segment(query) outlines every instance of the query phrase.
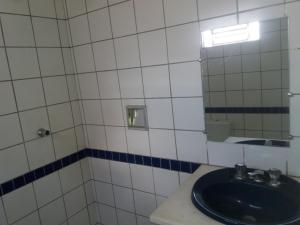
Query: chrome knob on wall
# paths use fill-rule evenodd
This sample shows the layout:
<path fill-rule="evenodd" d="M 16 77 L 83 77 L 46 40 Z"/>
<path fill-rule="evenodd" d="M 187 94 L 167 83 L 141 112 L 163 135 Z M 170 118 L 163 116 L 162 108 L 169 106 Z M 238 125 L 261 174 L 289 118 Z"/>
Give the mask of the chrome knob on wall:
<path fill-rule="evenodd" d="M 38 136 L 43 137 L 50 135 L 50 131 L 43 128 L 40 128 L 40 130 L 39 128 L 37 132 Z"/>

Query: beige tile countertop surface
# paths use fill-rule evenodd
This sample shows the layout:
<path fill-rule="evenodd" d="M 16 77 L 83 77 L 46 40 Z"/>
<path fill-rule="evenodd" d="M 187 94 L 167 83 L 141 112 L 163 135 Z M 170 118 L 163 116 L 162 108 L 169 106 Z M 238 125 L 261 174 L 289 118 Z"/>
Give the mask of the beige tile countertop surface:
<path fill-rule="evenodd" d="M 170 197 L 164 202 L 151 214 L 150 218 L 151 222 L 161 225 L 220 225 L 222 224 L 210 218 L 199 211 L 193 204 L 191 198 L 191 194 L 194 183 L 202 176 L 209 172 L 222 168 L 213 166 L 201 165 L 198 170 L 197 170 L 181 185 L 177 191 L 170 195 Z M 300 182 L 300 178 L 297 178 L 298 182 Z"/>

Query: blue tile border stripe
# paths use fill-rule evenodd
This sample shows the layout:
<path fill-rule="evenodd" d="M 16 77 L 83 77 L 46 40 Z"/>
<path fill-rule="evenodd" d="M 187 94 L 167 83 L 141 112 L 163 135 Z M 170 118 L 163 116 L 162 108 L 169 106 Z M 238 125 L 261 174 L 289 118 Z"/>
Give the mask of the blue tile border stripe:
<path fill-rule="evenodd" d="M 72 154 L 41 167 L 24 174 L 8 181 L 4 183 L 0 184 L 0 196 L 7 194 L 48 175 L 88 157 L 103 159 L 146 166 L 165 169 L 175 171 L 188 173 L 192 173 L 199 168 L 200 164 L 191 162 L 169 159 L 127 153 L 113 152 L 115 151 L 100 150 L 87 148 Z"/>

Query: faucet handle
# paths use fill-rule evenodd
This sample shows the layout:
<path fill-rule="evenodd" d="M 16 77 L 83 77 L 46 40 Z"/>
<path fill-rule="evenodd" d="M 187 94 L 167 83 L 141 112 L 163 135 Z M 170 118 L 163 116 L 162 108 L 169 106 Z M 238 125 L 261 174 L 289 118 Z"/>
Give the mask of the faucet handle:
<path fill-rule="evenodd" d="M 270 185 L 275 187 L 279 186 L 281 182 L 279 181 L 280 177 L 282 174 L 282 173 L 279 169 L 273 168 L 268 171 L 268 172 L 270 179 L 269 185 L 270 183 Z"/>
<path fill-rule="evenodd" d="M 236 172 L 235 177 L 236 179 L 241 180 L 245 179 L 246 177 L 247 167 L 245 165 L 241 164 L 236 164 L 235 167 Z"/>

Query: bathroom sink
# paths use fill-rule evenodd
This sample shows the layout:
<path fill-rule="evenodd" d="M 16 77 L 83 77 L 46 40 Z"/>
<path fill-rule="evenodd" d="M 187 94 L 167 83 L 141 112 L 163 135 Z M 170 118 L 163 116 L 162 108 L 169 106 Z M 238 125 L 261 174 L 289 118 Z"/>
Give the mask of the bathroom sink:
<path fill-rule="evenodd" d="M 235 178 L 236 169 L 223 169 L 211 172 L 201 177 L 195 184 L 192 191 L 192 200 L 195 206 L 202 212 L 208 216 L 224 224 L 233 225 L 300 225 L 300 185 L 297 181 L 285 176 L 280 177 L 281 184 L 276 187 L 269 185 L 267 181 L 262 183 L 257 183 L 249 179 L 239 180 Z"/>

